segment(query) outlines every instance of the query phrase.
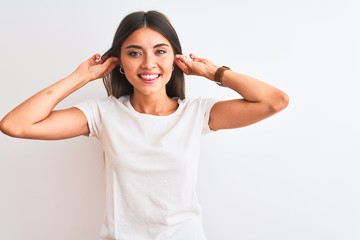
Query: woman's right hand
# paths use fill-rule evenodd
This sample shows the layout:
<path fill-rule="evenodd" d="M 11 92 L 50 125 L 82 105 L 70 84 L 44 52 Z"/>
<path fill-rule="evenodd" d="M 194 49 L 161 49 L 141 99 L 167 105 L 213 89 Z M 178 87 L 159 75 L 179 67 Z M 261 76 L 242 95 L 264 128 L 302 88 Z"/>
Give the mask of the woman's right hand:
<path fill-rule="evenodd" d="M 79 65 L 77 69 L 71 74 L 73 74 L 82 79 L 86 79 L 86 81 L 92 81 L 96 79 L 102 78 L 104 77 L 112 71 L 118 64 L 119 59 L 116 57 L 109 57 L 106 55 L 102 57 L 98 54 L 94 54 L 94 55 Z"/>
<path fill-rule="evenodd" d="M 66 97 L 86 84 L 90 81 L 103 77 L 112 71 L 118 63 L 117 57 L 104 57 L 101 59 L 99 54 L 95 54 L 78 66 L 76 70 L 68 76 L 37 93 L 22 103 L 7 114 L 0 122 L 0 131 L 8 135 L 15 137 L 37 139 L 63 139 L 88 134 L 89 130 L 87 126 L 87 120 L 84 114 L 78 109 L 74 107 L 60 110 L 54 110 L 55 106 Z"/>

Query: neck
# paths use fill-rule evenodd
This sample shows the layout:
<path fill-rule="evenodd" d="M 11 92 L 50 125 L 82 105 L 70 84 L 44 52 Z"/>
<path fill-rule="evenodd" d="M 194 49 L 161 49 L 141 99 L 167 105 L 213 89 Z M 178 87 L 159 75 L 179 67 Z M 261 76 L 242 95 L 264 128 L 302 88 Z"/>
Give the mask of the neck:
<path fill-rule="evenodd" d="M 173 99 L 168 97 L 166 94 L 162 94 L 147 96 L 141 95 L 135 92 L 134 93 L 130 98 L 130 102 L 135 110 L 138 112 L 146 114 L 161 116 L 163 116 L 171 114 L 176 111 L 178 105 L 177 101 Z"/>

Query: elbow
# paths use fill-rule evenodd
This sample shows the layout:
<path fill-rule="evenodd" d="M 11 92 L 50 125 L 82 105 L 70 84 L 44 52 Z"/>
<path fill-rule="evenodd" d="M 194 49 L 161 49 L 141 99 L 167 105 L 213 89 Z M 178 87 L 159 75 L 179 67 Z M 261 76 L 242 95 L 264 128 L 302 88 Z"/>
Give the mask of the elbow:
<path fill-rule="evenodd" d="M 8 130 L 7 132 L 8 127 L 6 122 L 3 118 L 0 122 L 0 132 L 5 133 L 3 134 L 9 135 L 7 134 Z"/>
<path fill-rule="evenodd" d="M 0 130 L 2 133 L 12 137 L 16 137 L 20 138 L 22 136 L 22 132 L 20 128 L 18 128 L 10 121 L 5 118 L 0 122 Z"/>
<path fill-rule="evenodd" d="M 14 134 L 12 130 L 11 124 L 5 119 L 7 118 L 5 118 L 1 120 L 0 125 L 0 131 L 4 134 L 11 136 L 15 135 Z"/>
<path fill-rule="evenodd" d="M 2 132 L 4 134 L 9 135 L 9 127 L 6 120 L 2 119 L 0 122 L 0 132 Z"/>
<path fill-rule="evenodd" d="M 275 113 L 279 112 L 283 110 L 288 106 L 289 102 L 289 96 L 285 93 L 281 91 L 275 95 L 277 96 L 273 98 L 274 100 L 272 104 L 270 104 L 271 111 L 274 113 Z"/>

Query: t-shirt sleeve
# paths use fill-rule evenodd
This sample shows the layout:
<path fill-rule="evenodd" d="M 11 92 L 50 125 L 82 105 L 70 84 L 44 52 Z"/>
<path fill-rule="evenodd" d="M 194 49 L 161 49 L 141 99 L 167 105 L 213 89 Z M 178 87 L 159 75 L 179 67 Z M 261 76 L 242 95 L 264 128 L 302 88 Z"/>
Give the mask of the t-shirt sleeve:
<path fill-rule="evenodd" d="M 99 130 L 101 125 L 101 121 L 99 103 L 97 100 L 88 100 L 79 103 L 75 105 L 74 106 L 82 111 L 86 117 L 90 133 L 89 132 L 89 136 L 99 138 Z"/>
<path fill-rule="evenodd" d="M 204 116 L 203 129 L 202 133 L 203 135 L 209 133 L 209 132 L 213 132 L 213 130 L 211 130 L 209 124 L 210 116 L 210 112 L 215 103 L 219 101 L 220 100 L 209 98 L 205 99 L 202 99 L 202 108 L 204 112 Z"/>

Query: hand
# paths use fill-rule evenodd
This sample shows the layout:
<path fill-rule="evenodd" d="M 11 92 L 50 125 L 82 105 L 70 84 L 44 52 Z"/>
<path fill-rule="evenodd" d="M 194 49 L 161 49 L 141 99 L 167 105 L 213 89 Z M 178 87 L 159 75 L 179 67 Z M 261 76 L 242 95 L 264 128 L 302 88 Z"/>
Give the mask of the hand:
<path fill-rule="evenodd" d="M 175 57 L 175 62 L 180 69 L 186 74 L 189 75 L 193 75 L 202 76 L 207 78 L 211 80 L 214 80 L 214 76 L 216 71 L 218 67 L 215 64 L 208 60 L 203 58 L 200 58 L 194 55 L 195 54 L 190 54 L 190 59 L 183 55 L 179 54 L 178 53 Z"/>
<path fill-rule="evenodd" d="M 116 57 L 109 57 L 106 55 L 101 58 L 99 54 L 96 54 L 79 65 L 79 67 L 75 70 L 73 74 L 76 74 L 83 78 L 84 78 L 89 81 L 105 77 L 108 74 L 115 68 L 118 63 L 119 59 Z"/>

